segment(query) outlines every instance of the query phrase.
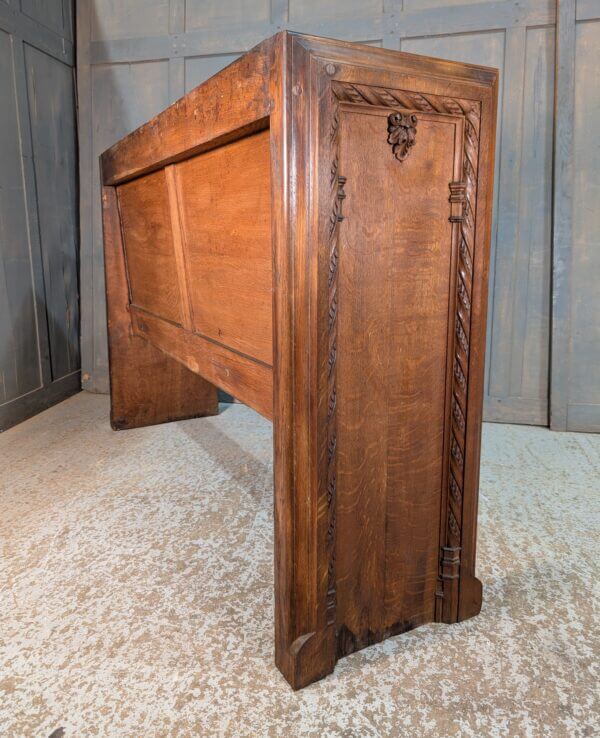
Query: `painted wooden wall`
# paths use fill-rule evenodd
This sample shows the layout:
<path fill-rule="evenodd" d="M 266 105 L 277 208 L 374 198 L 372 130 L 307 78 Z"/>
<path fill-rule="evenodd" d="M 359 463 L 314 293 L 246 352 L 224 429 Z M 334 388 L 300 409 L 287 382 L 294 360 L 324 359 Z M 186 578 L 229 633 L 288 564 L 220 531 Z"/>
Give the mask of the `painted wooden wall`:
<path fill-rule="evenodd" d="M 70 0 L 0 0 L 0 431 L 78 390 L 80 386 L 78 266 L 78 230 L 76 122 L 73 67 L 74 61 L 72 10 Z"/>
<path fill-rule="evenodd" d="M 312 0 L 79 0 L 78 11 L 82 241 L 82 314 L 83 386 L 94 391 L 108 391 L 97 156 L 107 146 L 233 60 L 257 42 L 283 28 L 379 45 L 390 48 L 495 66 L 501 70 L 495 209 L 488 338 L 485 416 L 489 420 L 547 425 L 551 416 L 553 428 L 600 429 L 600 289 L 599 139 L 594 134 L 600 125 L 599 76 L 600 0 Z M 553 136 L 561 124 L 570 133 L 564 141 Z M 557 15 L 563 19 L 557 33 Z M 553 177 L 555 158 L 559 174 Z"/>

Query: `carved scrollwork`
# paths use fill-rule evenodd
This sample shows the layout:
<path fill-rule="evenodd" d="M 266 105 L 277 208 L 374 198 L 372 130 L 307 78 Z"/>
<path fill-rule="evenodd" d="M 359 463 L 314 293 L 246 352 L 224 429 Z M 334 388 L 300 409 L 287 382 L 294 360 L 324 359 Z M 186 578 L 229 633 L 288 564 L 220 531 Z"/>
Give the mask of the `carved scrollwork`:
<path fill-rule="evenodd" d="M 397 160 L 402 162 L 408 157 L 411 148 L 415 145 L 416 139 L 416 134 L 417 116 L 411 113 L 405 114 L 398 112 L 393 112 L 388 117 L 388 137 L 387 141 L 392 147 L 392 151 Z"/>

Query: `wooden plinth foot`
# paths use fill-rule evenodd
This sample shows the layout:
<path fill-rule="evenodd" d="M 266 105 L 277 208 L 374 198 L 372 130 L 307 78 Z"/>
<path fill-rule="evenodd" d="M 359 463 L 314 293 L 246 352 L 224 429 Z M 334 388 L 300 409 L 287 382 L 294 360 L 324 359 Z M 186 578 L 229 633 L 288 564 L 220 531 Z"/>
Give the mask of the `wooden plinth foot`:
<path fill-rule="evenodd" d="M 462 621 L 474 617 L 480 613 L 482 604 L 482 584 L 480 580 L 473 576 L 465 576 L 461 581 L 458 621 Z"/>
<path fill-rule="evenodd" d="M 296 639 L 289 648 L 282 653 L 276 653 L 276 664 L 292 688 L 297 690 L 323 678 L 334 671 L 336 659 L 336 646 L 334 629 L 330 627 L 322 631 L 305 634 Z"/>

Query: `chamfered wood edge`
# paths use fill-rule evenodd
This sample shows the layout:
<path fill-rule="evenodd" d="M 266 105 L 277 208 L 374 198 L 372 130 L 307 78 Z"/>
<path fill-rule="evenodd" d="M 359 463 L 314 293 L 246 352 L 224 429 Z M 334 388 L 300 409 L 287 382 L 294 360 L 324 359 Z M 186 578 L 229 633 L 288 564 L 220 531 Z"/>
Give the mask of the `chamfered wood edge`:
<path fill-rule="evenodd" d="M 124 162 L 122 170 L 112 160 L 104 158 L 104 154 L 100 154 L 100 163 L 103 183 L 108 186 L 120 185 L 131 180 L 167 167 L 195 156 L 212 150 L 267 129 L 269 125 L 269 115 L 264 115 L 253 120 L 246 124 L 233 128 L 225 133 L 206 140 L 200 136 L 195 144 L 187 144 L 182 148 L 167 149 L 146 160 L 144 164 L 139 166 L 129 165 L 127 169 Z"/>
<path fill-rule="evenodd" d="M 269 63 L 277 35 L 265 40 L 184 96 L 146 123 L 133 131 L 103 152 L 99 158 L 103 185 L 114 185 L 240 138 L 268 127 L 271 105 L 267 89 L 271 71 Z"/>

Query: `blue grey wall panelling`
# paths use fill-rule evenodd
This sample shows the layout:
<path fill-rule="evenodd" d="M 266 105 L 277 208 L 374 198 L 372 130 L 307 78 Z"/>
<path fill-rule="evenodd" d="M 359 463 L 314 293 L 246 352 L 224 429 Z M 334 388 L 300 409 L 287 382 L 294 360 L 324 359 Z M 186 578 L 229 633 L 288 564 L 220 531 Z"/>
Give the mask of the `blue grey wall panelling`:
<path fill-rule="evenodd" d="M 78 278 L 78 228 L 76 122 L 73 67 L 72 13 L 70 0 L 0 0 L 0 211 L 0 431 L 78 390 L 80 384 Z"/>
<path fill-rule="evenodd" d="M 83 310 L 83 386 L 95 391 L 108 391 L 106 339 L 97 156 L 105 147 L 268 36 L 283 28 L 497 67 L 501 70 L 497 139 L 495 214 L 493 228 L 485 398 L 486 420 L 547 425 L 551 416 L 553 428 L 600 429 L 600 379 L 599 290 L 593 286 L 599 272 L 599 139 L 593 133 L 600 126 L 599 59 L 600 0 L 352 0 L 128 0 L 80 0 L 78 18 L 80 116 Z M 555 126 L 570 129 L 572 140 L 554 137 Z M 584 205 L 569 214 L 574 193 Z M 556 30 L 557 16 L 563 18 L 562 34 Z M 558 78 L 555 72 L 560 60 L 566 61 Z M 558 96 L 555 115 L 555 85 Z"/>

